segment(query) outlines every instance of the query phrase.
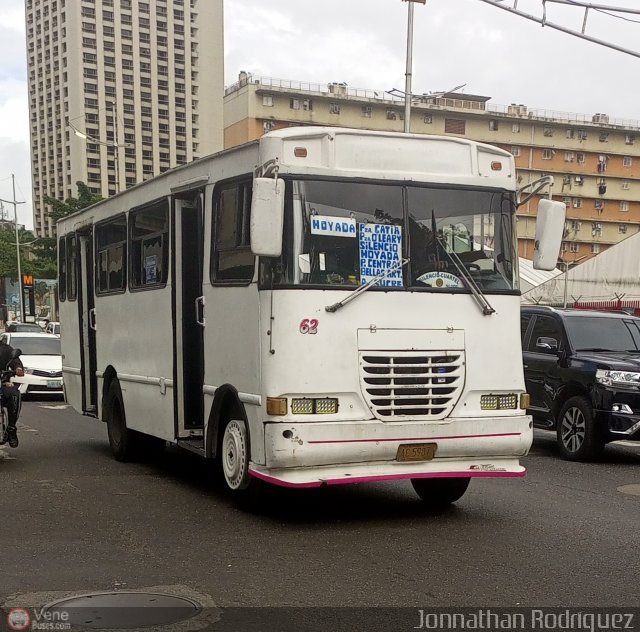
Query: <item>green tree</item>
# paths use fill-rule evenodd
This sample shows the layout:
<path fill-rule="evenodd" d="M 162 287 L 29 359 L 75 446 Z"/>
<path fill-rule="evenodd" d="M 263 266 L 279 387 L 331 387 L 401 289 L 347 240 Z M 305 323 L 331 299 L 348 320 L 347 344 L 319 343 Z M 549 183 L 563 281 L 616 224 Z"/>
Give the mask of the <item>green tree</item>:
<path fill-rule="evenodd" d="M 8 277 L 15 282 L 18 277 L 16 253 L 16 235 L 13 227 L 6 226 L 0 229 L 0 278 Z M 21 271 L 24 273 L 37 275 L 39 269 L 38 262 L 27 257 L 27 248 L 20 247 Z M 36 240 L 32 232 L 23 229 L 19 229 L 18 237 L 19 243 L 28 243 Z M 55 278 L 55 266 L 54 266 L 52 275 L 43 278 Z"/>
<path fill-rule="evenodd" d="M 26 244 L 21 250 L 21 267 L 23 272 L 34 274 L 37 279 L 54 279 L 57 275 L 57 238 L 42 237 L 35 239 L 31 232 L 25 231 L 20 236 L 20 242 Z M 63 201 L 49 196 L 44 196 L 44 202 L 51 207 L 48 216 L 55 222 L 102 200 L 101 196 L 92 192 L 85 182 L 79 181 L 76 184 L 78 191 L 78 197 L 70 197 Z M 13 256 L 4 245 L 4 240 L 0 234 L 0 277 L 4 270 L 11 270 L 11 273 L 6 275 L 14 279 L 17 275 L 17 268 L 15 264 L 15 238 L 13 238 Z M 30 241 L 33 245 L 27 246 Z"/>
<path fill-rule="evenodd" d="M 77 181 L 76 185 L 78 189 L 78 198 L 71 197 L 64 201 L 58 200 L 49 196 L 44 196 L 44 202 L 52 207 L 48 214 L 54 223 L 78 211 L 94 204 L 102 200 L 102 196 L 94 193 L 89 189 L 88 185 L 81 181 Z"/>

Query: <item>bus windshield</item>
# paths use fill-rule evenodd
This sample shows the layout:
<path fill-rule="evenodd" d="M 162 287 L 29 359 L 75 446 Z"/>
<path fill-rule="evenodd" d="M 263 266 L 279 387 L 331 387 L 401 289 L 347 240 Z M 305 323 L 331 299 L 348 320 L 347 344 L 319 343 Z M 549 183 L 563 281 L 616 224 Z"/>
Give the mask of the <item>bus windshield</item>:
<path fill-rule="evenodd" d="M 481 291 L 490 293 L 518 290 L 518 280 L 514 198 L 511 192 L 425 186 L 408 186 L 350 182 L 301 180 L 286 184 L 290 198 L 285 244 L 287 264 L 280 267 L 279 284 L 354 288 L 364 284 L 388 269 L 393 270 L 374 285 L 388 289 L 424 289 L 468 292 L 469 280 L 473 279 Z M 400 264 L 408 259 L 407 265 Z"/>

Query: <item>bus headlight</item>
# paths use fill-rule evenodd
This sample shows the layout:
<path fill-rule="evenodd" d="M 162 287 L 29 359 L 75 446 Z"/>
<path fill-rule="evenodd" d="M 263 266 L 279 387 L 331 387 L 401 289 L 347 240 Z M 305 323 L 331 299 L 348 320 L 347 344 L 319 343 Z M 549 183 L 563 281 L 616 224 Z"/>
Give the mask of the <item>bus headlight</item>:
<path fill-rule="evenodd" d="M 292 414 L 313 414 L 314 404 L 314 400 L 309 398 L 293 398 L 291 404 L 291 410 Z"/>
<path fill-rule="evenodd" d="M 499 410 L 516 409 L 518 406 L 518 396 L 512 393 L 510 394 L 490 394 L 482 395 L 480 403 L 482 410 Z"/>
<path fill-rule="evenodd" d="M 291 401 L 291 414 L 334 414 L 338 412 L 339 403 L 337 398 L 293 398 Z"/>
<path fill-rule="evenodd" d="M 315 414 L 334 414 L 338 412 L 338 398 L 325 398 L 323 399 L 315 399 Z"/>

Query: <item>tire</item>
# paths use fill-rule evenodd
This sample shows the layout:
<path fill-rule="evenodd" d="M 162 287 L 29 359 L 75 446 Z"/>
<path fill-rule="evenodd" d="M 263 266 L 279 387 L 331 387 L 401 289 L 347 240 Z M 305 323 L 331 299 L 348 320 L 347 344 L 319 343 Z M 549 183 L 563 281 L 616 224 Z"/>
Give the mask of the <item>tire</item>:
<path fill-rule="evenodd" d="M 249 473 L 250 453 L 250 446 L 249 435 L 246 422 L 237 414 L 236 418 L 227 420 L 223 427 L 218 450 L 219 467 L 226 487 L 240 507 L 247 510 L 261 509 L 261 501 L 265 485 Z"/>
<path fill-rule="evenodd" d="M 221 438 L 219 453 L 221 469 L 224 481 L 228 489 L 233 492 L 241 492 L 249 488 L 252 478 L 249 472 L 250 451 L 249 446 L 249 439 L 245 421 L 240 419 L 229 419 L 224 425 Z"/>
<path fill-rule="evenodd" d="M 445 507 L 459 500 L 465 493 L 470 483 L 470 477 L 456 477 L 452 478 L 416 478 L 411 480 L 414 489 L 420 498 L 432 507 L 436 509 Z"/>
<path fill-rule="evenodd" d="M 122 397 L 121 389 L 118 380 L 114 379 L 111 383 L 108 390 L 103 408 L 104 412 L 104 420 L 107 425 L 109 442 L 113 456 L 118 461 L 122 462 L 133 461 L 138 457 L 140 444 L 138 435 L 126 427 L 126 417 Z"/>
<path fill-rule="evenodd" d="M 605 444 L 605 439 L 601 430 L 597 425 L 590 402 L 583 396 L 574 396 L 567 400 L 559 412 L 556 424 L 557 428 L 557 441 L 562 457 L 567 460 L 576 461 L 592 461 L 602 454 Z"/>

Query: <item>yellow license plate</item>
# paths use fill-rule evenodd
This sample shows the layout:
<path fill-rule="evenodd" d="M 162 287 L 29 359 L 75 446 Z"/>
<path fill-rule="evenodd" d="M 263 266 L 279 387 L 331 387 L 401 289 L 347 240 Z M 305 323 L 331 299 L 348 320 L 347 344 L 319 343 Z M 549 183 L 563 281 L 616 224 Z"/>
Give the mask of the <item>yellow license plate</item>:
<path fill-rule="evenodd" d="M 437 444 L 433 443 L 423 443 L 421 444 L 401 444 L 398 448 L 396 459 L 398 461 L 425 461 L 432 460 L 436 454 Z"/>

